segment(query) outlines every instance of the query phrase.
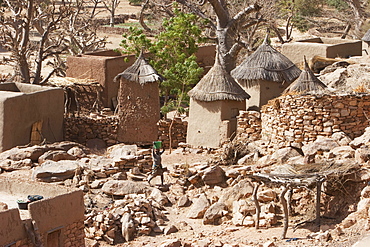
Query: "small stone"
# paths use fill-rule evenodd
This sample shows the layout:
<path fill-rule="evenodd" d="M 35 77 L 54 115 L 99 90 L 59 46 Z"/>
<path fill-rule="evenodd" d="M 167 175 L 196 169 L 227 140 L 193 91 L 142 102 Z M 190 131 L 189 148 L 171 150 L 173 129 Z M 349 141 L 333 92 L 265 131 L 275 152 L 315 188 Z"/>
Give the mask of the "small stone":
<path fill-rule="evenodd" d="M 270 241 L 266 242 L 263 244 L 263 247 L 275 247 L 276 246 L 274 242 Z"/>
<path fill-rule="evenodd" d="M 184 195 L 180 197 L 177 203 L 177 206 L 180 207 L 184 207 L 189 206 L 190 202 L 187 195 Z"/>
<path fill-rule="evenodd" d="M 172 233 L 178 232 L 178 230 L 176 226 L 174 225 L 170 225 L 170 226 L 165 228 L 164 230 L 164 234 L 167 235 L 171 234 Z"/>
<path fill-rule="evenodd" d="M 160 247 L 180 247 L 181 245 L 181 241 L 177 239 L 171 239 L 163 241 L 160 245 Z"/>

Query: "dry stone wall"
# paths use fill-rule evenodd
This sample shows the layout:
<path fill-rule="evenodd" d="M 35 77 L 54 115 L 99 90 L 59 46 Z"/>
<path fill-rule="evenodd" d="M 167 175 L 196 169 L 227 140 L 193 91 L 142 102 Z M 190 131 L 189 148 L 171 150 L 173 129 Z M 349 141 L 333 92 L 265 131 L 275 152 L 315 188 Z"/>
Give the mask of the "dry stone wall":
<path fill-rule="evenodd" d="M 261 116 L 260 112 L 254 111 L 241 111 L 238 117 L 237 118 L 237 130 L 238 138 L 244 139 L 242 140 L 248 139 L 252 141 L 261 139 Z"/>
<path fill-rule="evenodd" d="M 64 245 L 65 247 L 76 246 L 85 246 L 85 240 L 84 225 L 84 221 L 82 220 L 80 221 L 79 221 L 69 225 L 65 230 L 64 234 L 66 238 L 65 239 Z"/>
<path fill-rule="evenodd" d="M 186 141 L 187 129 L 188 122 L 180 118 L 175 118 L 173 122 L 171 127 L 171 124 L 172 120 L 171 119 L 161 120 L 157 123 L 158 129 L 158 140 L 162 141 L 163 144 L 165 148 L 169 148 L 170 144 L 170 126 L 171 128 L 172 146 L 172 148 L 177 148 L 179 143 L 185 143 Z"/>
<path fill-rule="evenodd" d="M 343 132 L 353 139 L 363 134 L 365 129 L 369 125 L 370 107 L 370 94 L 360 94 L 350 95 L 346 95 L 321 95 L 323 96 L 307 95 L 303 96 L 297 95 L 286 95 L 272 100 L 262 108 L 261 114 L 262 122 L 262 139 L 268 140 L 275 146 L 282 147 L 291 145 L 298 146 L 316 140 L 318 136 L 330 136 L 337 132 Z"/>
<path fill-rule="evenodd" d="M 119 118 L 115 116 L 99 117 L 96 118 L 87 116 L 83 116 L 81 117 L 66 117 L 64 120 L 65 140 L 72 141 L 85 145 L 89 139 L 101 139 L 105 142 L 108 147 L 117 143 L 117 131 L 119 122 Z"/>
<path fill-rule="evenodd" d="M 91 117 L 87 116 L 74 117 L 66 117 L 64 121 L 64 126 L 65 140 L 76 142 L 85 145 L 89 139 L 94 139 L 98 138 L 104 140 L 108 147 L 117 143 L 117 132 L 119 121 L 118 116 Z M 182 142 L 186 142 L 187 125 L 187 121 L 180 118 L 175 118 L 171 128 L 172 142 L 172 147 L 174 148 L 178 147 L 178 144 Z M 169 136 L 171 122 L 170 118 L 165 120 L 161 120 L 157 123 L 158 131 L 158 140 L 162 141 L 165 148 L 169 148 L 170 139 Z"/>

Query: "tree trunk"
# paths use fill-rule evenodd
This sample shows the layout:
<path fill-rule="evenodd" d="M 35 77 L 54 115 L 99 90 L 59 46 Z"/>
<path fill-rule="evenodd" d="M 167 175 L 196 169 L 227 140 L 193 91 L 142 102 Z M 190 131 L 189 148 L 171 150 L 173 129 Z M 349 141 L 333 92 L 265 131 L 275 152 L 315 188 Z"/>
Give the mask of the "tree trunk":
<path fill-rule="evenodd" d="M 115 23 L 115 19 L 114 21 L 115 15 L 115 9 L 113 6 L 111 10 L 110 23 L 110 27 L 114 27 Z"/>

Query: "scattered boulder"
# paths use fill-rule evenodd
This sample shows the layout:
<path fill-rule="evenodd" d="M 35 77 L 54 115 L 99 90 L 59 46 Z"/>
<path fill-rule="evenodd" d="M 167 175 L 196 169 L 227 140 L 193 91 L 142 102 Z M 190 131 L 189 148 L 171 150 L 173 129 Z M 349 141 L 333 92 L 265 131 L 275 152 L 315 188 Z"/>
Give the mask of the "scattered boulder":
<path fill-rule="evenodd" d="M 297 157 L 297 156 L 301 157 L 303 153 L 302 152 L 301 150 L 297 150 L 297 148 L 289 147 L 285 147 L 287 148 L 282 148 L 273 153 L 271 158 L 276 160 L 279 163 L 286 163 L 290 158 Z"/>
<path fill-rule="evenodd" d="M 172 233 L 178 232 L 178 228 L 174 225 L 171 225 L 167 227 L 164 229 L 164 234 L 167 235 L 171 234 Z"/>
<path fill-rule="evenodd" d="M 180 197 L 177 203 L 177 206 L 180 207 L 185 207 L 189 206 L 190 202 L 190 201 L 187 195 L 184 195 Z"/>
<path fill-rule="evenodd" d="M 122 216 L 121 220 L 122 226 L 122 235 L 126 242 L 130 241 L 134 239 L 134 235 L 136 231 L 134 222 L 130 213 L 126 213 Z"/>
<path fill-rule="evenodd" d="M 166 195 L 160 190 L 156 188 L 153 188 L 153 189 L 149 197 L 153 199 L 155 201 L 161 206 L 162 206 L 166 205 L 169 201 Z"/>
<path fill-rule="evenodd" d="M 163 241 L 160 245 L 160 247 L 180 247 L 181 245 L 181 241 L 177 239 L 170 239 Z"/>
<path fill-rule="evenodd" d="M 252 195 L 253 191 L 254 188 L 252 183 L 247 179 L 245 179 L 240 181 L 235 185 L 231 188 L 226 188 L 222 194 L 219 200 L 219 202 L 220 202 L 224 203 L 230 210 L 233 206 L 233 202 L 239 200 L 243 198 L 246 198 Z"/>
<path fill-rule="evenodd" d="M 225 172 L 220 166 L 216 165 L 206 169 L 203 174 L 202 179 L 205 184 L 210 186 L 217 185 L 224 183 L 225 183 L 225 177 L 226 179 Z"/>
<path fill-rule="evenodd" d="M 80 168 L 82 164 L 78 161 L 67 160 L 55 161 L 49 160 L 47 161 L 46 161 L 40 166 L 35 169 L 32 176 L 34 180 L 35 179 L 46 182 L 64 181 L 65 180 L 71 178 L 75 175 L 76 170 Z"/>
<path fill-rule="evenodd" d="M 49 150 L 40 156 L 38 160 L 38 163 L 41 164 L 48 160 L 56 161 L 65 160 L 76 160 L 76 157 L 70 154 L 63 150 Z"/>
<path fill-rule="evenodd" d="M 227 208 L 225 204 L 220 202 L 216 202 L 216 203 L 210 206 L 206 211 L 203 218 L 203 224 L 207 225 L 217 225 L 221 224 L 220 219 L 225 215 L 228 213 Z"/>
<path fill-rule="evenodd" d="M 370 142 L 370 127 L 366 127 L 365 130 L 364 134 L 356 138 L 348 144 L 353 148 L 356 149 Z"/>
<path fill-rule="evenodd" d="M 319 152 L 327 152 L 339 146 L 338 142 L 331 138 L 326 137 L 318 136 L 316 140 L 315 141 L 303 146 L 302 149 L 303 153 L 306 155 L 314 155 L 318 153 Z"/>
<path fill-rule="evenodd" d="M 363 145 L 355 150 L 355 154 L 354 155 L 356 162 L 360 163 L 364 163 L 370 160 L 370 147 L 367 145 Z"/>
<path fill-rule="evenodd" d="M 126 180 L 110 180 L 103 185 L 102 190 L 105 194 L 109 195 L 122 196 L 130 194 L 138 194 L 142 193 L 146 190 L 147 186 L 143 183 L 139 182 L 135 182 Z"/>
<path fill-rule="evenodd" d="M 194 219 L 198 219 L 203 217 L 206 211 L 210 206 L 210 203 L 205 194 L 201 194 L 194 202 L 192 206 L 191 206 L 187 215 L 188 218 Z"/>

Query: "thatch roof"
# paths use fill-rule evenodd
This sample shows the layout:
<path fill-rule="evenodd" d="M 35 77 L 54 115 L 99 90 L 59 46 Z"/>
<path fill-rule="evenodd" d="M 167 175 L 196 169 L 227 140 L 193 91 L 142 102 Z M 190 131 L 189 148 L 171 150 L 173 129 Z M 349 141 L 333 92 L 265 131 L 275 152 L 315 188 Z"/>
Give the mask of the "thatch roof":
<path fill-rule="evenodd" d="M 129 67 L 124 71 L 116 76 L 113 81 L 117 81 L 122 77 L 128 80 L 129 81 L 137 82 L 141 84 L 141 85 L 158 81 L 162 81 L 163 79 L 151 65 L 146 61 L 142 53 L 140 55 L 134 63 L 134 64 Z"/>
<path fill-rule="evenodd" d="M 268 44 L 267 39 L 267 35 L 262 45 L 258 47 L 256 51 L 245 59 L 245 60 L 230 73 L 236 79 L 241 80 L 245 80 L 248 87 L 252 87 L 262 80 L 276 82 L 284 84 L 285 82 L 289 83 L 295 80 L 300 74 L 301 70 L 291 61 L 285 56 Z"/>
<path fill-rule="evenodd" d="M 216 55 L 216 60 L 214 65 L 202 79 L 198 83 L 195 87 L 188 92 L 188 95 L 197 100 L 202 101 L 211 102 L 209 101 L 229 100 L 242 101 L 251 97 L 244 90 L 235 80 L 230 74 L 226 72 L 225 68 L 221 65 L 217 56 Z"/>
<path fill-rule="evenodd" d="M 362 38 L 362 40 L 366 42 L 370 42 L 370 29 L 369 29 Z"/>
<path fill-rule="evenodd" d="M 305 67 L 298 78 L 284 90 L 284 93 L 293 92 L 302 93 L 313 92 L 317 93 L 321 93 L 325 92 L 327 87 L 322 81 L 317 78 L 309 67 L 305 57 L 304 60 Z"/>

